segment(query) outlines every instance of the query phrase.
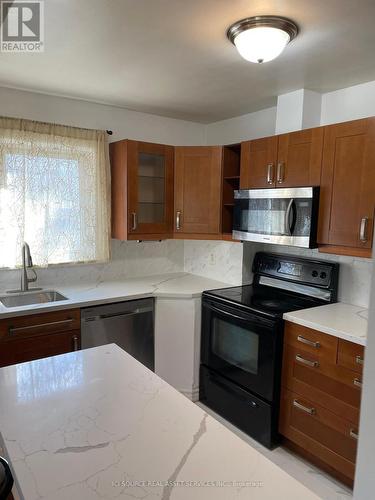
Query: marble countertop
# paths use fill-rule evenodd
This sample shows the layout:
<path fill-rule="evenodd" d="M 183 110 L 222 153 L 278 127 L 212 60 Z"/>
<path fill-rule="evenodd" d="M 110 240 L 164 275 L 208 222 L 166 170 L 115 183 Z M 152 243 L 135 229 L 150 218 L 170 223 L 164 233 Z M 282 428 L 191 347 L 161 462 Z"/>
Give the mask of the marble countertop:
<path fill-rule="evenodd" d="M 227 287 L 231 285 L 203 277 L 187 273 L 174 273 L 170 274 L 157 275 L 114 281 L 102 281 L 95 283 L 81 283 L 72 285 L 54 286 L 43 286 L 43 290 L 57 290 L 69 299 L 67 300 L 49 303 L 7 308 L 0 303 L 0 318 L 12 317 L 55 310 L 91 306 L 99 304 L 149 297 L 163 297 L 186 298 L 199 297 L 204 290 Z M 0 295 L 5 295 L 4 290 Z"/>
<path fill-rule="evenodd" d="M 99 500 L 115 498 L 178 500 L 201 500 L 267 499 L 282 498 L 311 500 L 319 498 L 304 486 L 186 398 L 114 344 L 29 362 L 0 369 L 0 444 L 11 464 L 19 493 L 24 500 Z"/>
<path fill-rule="evenodd" d="M 327 334 L 365 346 L 366 344 L 368 321 L 368 309 L 361 307 L 343 303 L 336 303 L 303 310 L 286 313 L 282 316 L 285 320 L 320 331 Z"/>

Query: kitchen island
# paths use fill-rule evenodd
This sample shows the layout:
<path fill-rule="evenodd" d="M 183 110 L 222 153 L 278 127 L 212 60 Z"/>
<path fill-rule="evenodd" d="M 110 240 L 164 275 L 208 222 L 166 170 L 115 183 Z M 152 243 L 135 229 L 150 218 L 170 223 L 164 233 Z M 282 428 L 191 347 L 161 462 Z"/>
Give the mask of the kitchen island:
<path fill-rule="evenodd" d="M 0 369 L 0 444 L 11 464 L 20 497 L 26 500 L 93 500 L 117 498 L 178 499 L 270 499 L 280 498 L 312 500 L 318 497 L 134 359 L 116 345 L 112 344 L 95 348 L 52 357 Z"/>

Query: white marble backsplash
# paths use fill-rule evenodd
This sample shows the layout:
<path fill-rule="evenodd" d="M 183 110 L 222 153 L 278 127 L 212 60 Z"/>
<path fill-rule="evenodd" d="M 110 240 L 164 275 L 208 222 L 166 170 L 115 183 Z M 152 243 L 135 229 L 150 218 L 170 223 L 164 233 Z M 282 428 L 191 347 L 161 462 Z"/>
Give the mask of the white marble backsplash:
<path fill-rule="evenodd" d="M 235 285 L 242 284 L 243 244 L 238 242 L 212 241 L 185 240 L 184 245 L 184 271 Z"/>
<path fill-rule="evenodd" d="M 373 259 L 359 258 L 321 253 L 316 249 L 306 249 L 275 245 L 261 245 L 250 243 L 244 243 L 244 261 L 243 266 L 244 280 L 249 275 L 252 264 L 252 258 L 254 245 L 259 250 L 270 252 L 295 255 L 308 258 L 338 262 L 340 265 L 338 299 L 339 301 L 365 308 L 369 308 L 369 301 L 373 263 Z"/>
<path fill-rule="evenodd" d="M 66 285 L 78 283 L 107 281 L 119 279 L 178 272 L 184 272 L 184 242 L 180 240 L 167 240 L 160 242 L 144 242 L 112 240 L 111 249 L 111 260 L 106 263 L 65 265 L 58 265 L 37 269 L 38 278 L 37 282 L 39 286 L 54 284 L 59 285 Z M 21 270 L 0 270 L 0 290 L 20 287 Z"/>

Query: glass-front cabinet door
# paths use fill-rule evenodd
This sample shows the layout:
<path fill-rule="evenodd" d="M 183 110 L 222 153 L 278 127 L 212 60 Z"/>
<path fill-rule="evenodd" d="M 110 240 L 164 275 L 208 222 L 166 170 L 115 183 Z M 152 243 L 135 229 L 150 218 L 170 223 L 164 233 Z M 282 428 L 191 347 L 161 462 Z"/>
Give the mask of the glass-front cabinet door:
<path fill-rule="evenodd" d="M 134 141 L 128 141 L 128 216 L 129 238 L 133 235 L 139 238 L 143 235 L 154 235 L 156 240 L 159 236 L 170 235 L 173 231 L 173 178 L 174 148 L 170 146 Z"/>

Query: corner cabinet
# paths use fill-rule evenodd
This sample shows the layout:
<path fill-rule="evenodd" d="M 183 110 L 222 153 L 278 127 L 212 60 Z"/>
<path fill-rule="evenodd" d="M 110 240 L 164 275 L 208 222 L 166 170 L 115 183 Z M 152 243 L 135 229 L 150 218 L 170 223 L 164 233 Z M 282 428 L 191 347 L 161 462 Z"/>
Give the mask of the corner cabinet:
<path fill-rule="evenodd" d="M 198 239 L 204 237 L 208 239 L 221 239 L 221 199 L 222 165 L 223 148 L 219 146 L 211 146 L 207 147 L 175 147 L 175 219 L 174 226 L 175 238 L 194 238 L 194 235 L 199 235 Z"/>
<path fill-rule="evenodd" d="M 112 197 L 112 237 L 121 240 L 159 239 L 172 238 L 173 231 L 174 147 L 165 145 L 128 140 L 123 140 L 110 144 Z"/>
<path fill-rule="evenodd" d="M 241 176 L 240 183 L 241 189 L 284 187 L 298 187 L 319 185 L 320 178 L 324 128 L 313 128 L 266 138 L 243 142 L 241 154 Z"/>
<path fill-rule="evenodd" d="M 375 192 L 375 117 L 343 123 L 325 127 L 325 133 L 322 170 L 318 239 L 319 245 L 330 245 L 320 250 L 359 256 L 370 257 L 372 245 L 374 218 Z"/>

